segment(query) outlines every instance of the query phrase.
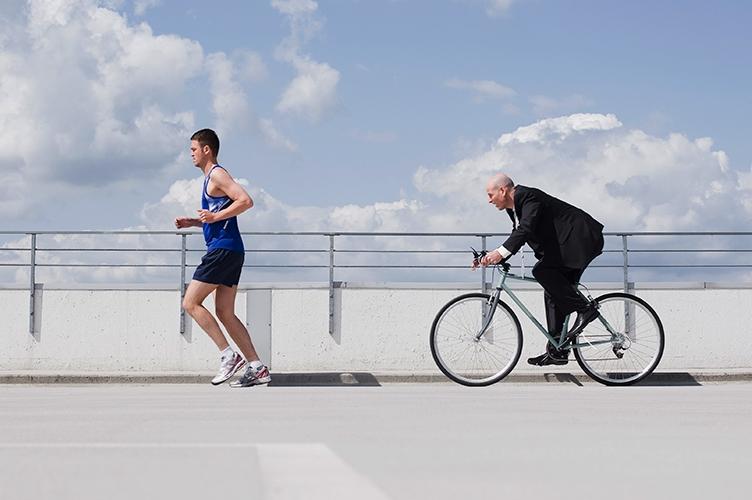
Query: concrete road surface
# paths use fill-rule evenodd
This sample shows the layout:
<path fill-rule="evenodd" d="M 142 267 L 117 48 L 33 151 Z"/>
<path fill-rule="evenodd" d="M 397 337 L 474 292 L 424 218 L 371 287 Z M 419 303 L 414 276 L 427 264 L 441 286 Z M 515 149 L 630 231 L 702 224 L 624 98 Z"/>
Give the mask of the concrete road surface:
<path fill-rule="evenodd" d="M 752 476 L 752 383 L 609 388 L 594 384 L 555 383 L 523 384 L 503 383 L 479 390 L 448 384 L 393 384 L 371 387 L 261 387 L 245 389 L 200 385 L 0 385 L 0 500 L 226 499 L 311 500 L 430 499 L 665 499 L 748 498 Z"/>

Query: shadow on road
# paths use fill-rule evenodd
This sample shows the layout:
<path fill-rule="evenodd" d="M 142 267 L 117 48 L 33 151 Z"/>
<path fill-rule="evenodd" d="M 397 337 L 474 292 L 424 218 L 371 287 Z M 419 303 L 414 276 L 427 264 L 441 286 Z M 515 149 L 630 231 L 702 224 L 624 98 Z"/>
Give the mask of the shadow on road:
<path fill-rule="evenodd" d="M 547 373 L 543 375 L 547 383 L 548 382 L 571 383 L 579 386 L 583 386 L 582 382 L 574 375 L 569 373 Z"/>
<path fill-rule="evenodd" d="M 692 374 L 684 372 L 658 372 L 652 374 L 636 385 L 645 386 L 700 386 L 703 384 L 695 378 Z"/>
<path fill-rule="evenodd" d="M 658 372 L 652 374 L 644 380 L 634 385 L 636 386 L 703 386 L 702 381 L 691 374 L 686 372 Z M 545 373 L 543 376 L 545 381 L 551 383 L 561 383 L 572 384 L 583 387 L 583 383 L 591 383 L 596 382 L 583 374 L 561 373 Z M 532 382 L 536 381 L 532 376 L 528 379 L 524 377 L 517 377 L 517 381 L 528 382 Z"/>
<path fill-rule="evenodd" d="M 317 386 L 351 386 L 356 387 L 381 386 L 375 376 L 369 373 L 357 372 L 330 372 L 326 373 L 290 373 L 274 374 L 270 386 L 284 387 L 282 386 L 294 387 Z"/>

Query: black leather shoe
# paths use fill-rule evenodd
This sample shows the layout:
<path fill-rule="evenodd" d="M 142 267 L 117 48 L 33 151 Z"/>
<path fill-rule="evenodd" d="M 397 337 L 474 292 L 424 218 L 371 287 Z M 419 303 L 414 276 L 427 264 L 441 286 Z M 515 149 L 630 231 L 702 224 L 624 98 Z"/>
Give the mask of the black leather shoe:
<path fill-rule="evenodd" d="M 528 358 L 527 362 L 532 365 L 539 366 L 552 365 L 564 365 L 568 363 L 569 349 L 560 351 L 555 349 L 547 349 L 547 352 L 535 357 Z"/>
<path fill-rule="evenodd" d="M 598 306 L 594 303 L 590 303 L 586 309 L 578 312 L 576 319 L 574 324 L 567 334 L 567 339 L 573 339 L 577 335 L 591 322 L 598 317 Z"/>

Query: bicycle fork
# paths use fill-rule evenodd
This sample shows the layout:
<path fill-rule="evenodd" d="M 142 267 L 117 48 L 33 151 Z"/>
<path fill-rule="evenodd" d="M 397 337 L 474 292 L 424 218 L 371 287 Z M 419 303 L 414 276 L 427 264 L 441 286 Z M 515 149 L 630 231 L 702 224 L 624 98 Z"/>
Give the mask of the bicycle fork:
<path fill-rule="evenodd" d="M 494 315 L 497 305 L 499 301 L 501 292 L 501 288 L 497 288 L 496 291 L 489 299 L 485 304 L 483 314 L 484 319 L 483 324 L 479 332 L 474 336 L 477 343 L 488 329 L 490 325 Z"/>

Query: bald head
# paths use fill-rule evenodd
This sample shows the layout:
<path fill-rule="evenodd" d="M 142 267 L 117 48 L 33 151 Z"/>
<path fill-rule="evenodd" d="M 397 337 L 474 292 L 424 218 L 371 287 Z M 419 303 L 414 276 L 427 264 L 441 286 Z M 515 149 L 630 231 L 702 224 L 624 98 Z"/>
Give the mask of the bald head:
<path fill-rule="evenodd" d="M 489 202 L 495 206 L 500 210 L 514 207 L 514 183 L 506 174 L 498 173 L 489 179 L 486 188 Z"/>
<path fill-rule="evenodd" d="M 507 175 L 503 173 L 498 173 L 489 179 L 486 187 L 493 189 L 497 189 L 501 187 L 510 187 L 514 186 L 514 182 Z"/>

